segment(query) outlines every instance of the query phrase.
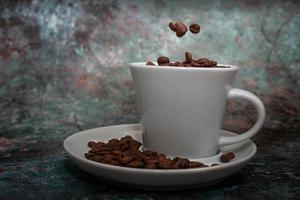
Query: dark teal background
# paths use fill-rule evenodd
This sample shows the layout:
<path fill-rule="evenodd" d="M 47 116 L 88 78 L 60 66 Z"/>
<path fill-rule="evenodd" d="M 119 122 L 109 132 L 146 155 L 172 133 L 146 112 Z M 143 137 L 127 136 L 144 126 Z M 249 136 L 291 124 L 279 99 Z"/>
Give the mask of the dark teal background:
<path fill-rule="evenodd" d="M 264 1 L 260 0 L 232 1 L 129 1 L 55 0 L 51 1 L 33 0 L 0 0 L 0 7 L 0 199 L 62 199 L 132 199 L 197 199 L 201 198 L 216 199 L 254 198 L 261 199 L 294 199 L 300 195 L 299 179 L 300 149 L 299 129 L 300 125 L 300 94 L 299 90 L 300 66 L 300 1 Z M 248 90 L 259 96 L 266 106 L 267 116 L 264 126 L 260 133 L 253 139 L 258 146 L 258 154 L 247 167 L 221 184 L 204 189 L 180 193 L 168 193 L 162 196 L 149 192 L 128 191 L 96 181 L 93 177 L 79 170 L 63 153 L 62 144 L 64 138 L 78 131 L 107 125 L 138 122 L 134 88 L 128 68 L 128 62 L 154 60 L 161 55 L 169 56 L 173 61 L 182 60 L 185 51 L 190 51 L 197 57 L 207 57 L 220 63 L 233 64 L 240 66 L 234 86 Z M 255 121 L 256 115 L 251 105 L 246 102 L 229 102 L 223 128 L 238 132 L 246 131 Z M 168 28 L 168 22 L 180 20 L 187 24 L 195 22 L 201 25 L 201 33 L 194 36 L 190 33 L 179 39 Z"/>

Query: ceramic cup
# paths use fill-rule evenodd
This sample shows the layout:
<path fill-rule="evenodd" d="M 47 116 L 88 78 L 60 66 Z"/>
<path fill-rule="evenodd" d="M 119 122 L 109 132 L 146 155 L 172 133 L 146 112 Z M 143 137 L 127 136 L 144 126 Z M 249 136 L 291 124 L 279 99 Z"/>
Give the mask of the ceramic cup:
<path fill-rule="evenodd" d="M 165 153 L 169 156 L 181 156 L 191 158 L 201 158 L 216 155 L 220 146 L 241 142 L 255 135 L 263 125 L 265 114 L 264 105 L 258 97 L 251 93 L 242 89 L 232 88 L 232 84 L 238 70 L 238 66 L 228 65 L 221 65 L 227 68 L 216 67 L 212 68 L 174 67 L 162 66 L 149 66 L 142 62 L 130 63 L 130 69 L 135 86 L 139 113 L 141 118 L 141 124 L 143 132 L 143 148 Z M 229 137 L 221 136 L 223 118 L 227 100 L 233 98 L 239 98 L 250 101 L 256 109 L 258 117 L 256 122 L 252 128 L 244 133 L 237 136 Z"/>

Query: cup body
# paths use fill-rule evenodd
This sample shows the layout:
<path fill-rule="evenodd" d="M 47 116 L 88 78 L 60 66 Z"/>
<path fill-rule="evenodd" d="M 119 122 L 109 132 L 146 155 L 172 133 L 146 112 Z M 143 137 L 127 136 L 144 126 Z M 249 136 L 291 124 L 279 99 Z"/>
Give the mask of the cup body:
<path fill-rule="evenodd" d="M 130 68 L 136 91 L 137 100 L 139 113 L 141 118 L 140 122 L 143 130 L 143 140 L 144 148 L 166 153 L 169 157 L 176 156 L 182 156 L 192 158 L 199 158 L 211 156 L 216 154 L 218 150 L 218 143 L 220 136 L 220 131 L 222 127 L 223 117 L 229 91 L 231 90 L 233 81 L 238 69 L 236 66 L 224 65 L 228 68 L 192 68 L 178 67 L 156 66 L 148 66 L 144 63 L 131 63 Z"/>

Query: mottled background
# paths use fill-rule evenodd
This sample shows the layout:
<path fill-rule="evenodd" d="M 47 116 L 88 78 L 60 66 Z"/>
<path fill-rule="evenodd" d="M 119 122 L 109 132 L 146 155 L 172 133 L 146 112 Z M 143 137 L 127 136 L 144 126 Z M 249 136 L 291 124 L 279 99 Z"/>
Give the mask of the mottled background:
<path fill-rule="evenodd" d="M 254 139 L 260 149 L 253 162 L 232 178 L 232 182 L 226 182 L 218 188 L 208 188 L 199 194 L 195 191 L 183 195 L 187 198 L 207 197 L 224 198 L 241 197 L 250 195 L 254 197 L 291 198 L 299 196 L 300 164 L 300 139 L 299 135 L 300 119 L 300 75 L 299 71 L 300 67 L 300 1 L 264 1 L 260 0 L 230 1 L 129 1 L 55 0 L 51 1 L 33 0 L 0 0 L 0 192 L 0 199 L 13 199 L 18 196 L 26 199 L 35 198 L 38 193 L 40 198 L 89 198 L 107 198 L 117 194 L 117 199 L 140 198 L 156 199 L 161 197 L 151 193 L 127 192 L 121 189 L 115 189 L 99 183 L 73 165 L 64 154 L 62 148 L 63 139 L 80 130 L 107 125 L 138 122 L 134 89 L 127 63 L 135 61 L 155 60 L 160 55 L 167 55 L 173 60 L 182 60 L 185 51 L 191 51 L 196 57 L 207 57 L 222 63 L 235 64 L 240 67 L 234 86 L 248 90 L 259 96 L 266 106 L 267 118 L 263 129 Z M 256 116 L 252 106 L 246 102 L 235 101 L 228 104 L 228 110 L 224 122 L 224 127 L 233 131 L 240 132 L 249 128 L 255 122 Z M 179 40 L 168 28 L 168 22 L 181 20 L 187 24 L 198 22 L 202 27 L 201 33 L 197 35 L 188 34 Z M 162 198 L 181 199 L 180 194 L 168 194 Z M 264 191 L 272 188 L 272 194 Z M 252 188 L 249 182 L 255 182 Z"/>

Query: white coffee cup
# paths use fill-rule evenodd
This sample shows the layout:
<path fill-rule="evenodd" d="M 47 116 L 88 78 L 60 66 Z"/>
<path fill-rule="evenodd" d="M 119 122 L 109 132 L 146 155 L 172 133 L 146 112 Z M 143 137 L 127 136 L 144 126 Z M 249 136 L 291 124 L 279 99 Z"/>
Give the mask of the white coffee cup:
<path fill-rule="evenodd" d="M 227 68 L 215 67 L 211 68 L 176 67 L 160 66 L 150 66 L 143 62 L 130 63 L 130 69 L 133 79 L 135 87 L 139 112 L 141 116 L 141 124 L 143 132 L 143 142 L 144 148 L 164 153 L 171 157 L 174 156 L 181 156 L 191 158 L 199 158 L 212 156 L 217 154 L 219 146 L 227 145 L 241 142 L 254 136 L 262 126 L 265 118 L 265 109 L 263 104 L 259 98 L 250 92 L 232 87 L 233 80 L 238 70 L 238 66 L 228 65 L 221 65 Z M 257 121 L 251 129 L 244 133 L 237 136 L 231 137 L 221 136 L 221 131 L 226 102 L 231 98 L 241 98 L 247 100 L 253 104 L 257 111 L 258 115 Z"/>

